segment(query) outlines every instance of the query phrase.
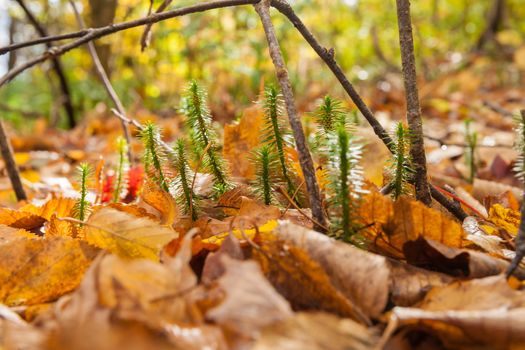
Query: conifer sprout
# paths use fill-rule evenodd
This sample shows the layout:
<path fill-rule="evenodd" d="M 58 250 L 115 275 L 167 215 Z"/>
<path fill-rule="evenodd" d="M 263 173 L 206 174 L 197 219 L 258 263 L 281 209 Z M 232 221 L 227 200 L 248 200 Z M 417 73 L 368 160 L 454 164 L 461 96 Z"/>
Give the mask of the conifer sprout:
<path fill-rule="evenodd" d="M 402 195 L 409 193 L 410 183 L 415 172 L 411 167 L 409 151 L 410 140 L 409 131 L 402 122 L 396 124 L 393 137 L 394 151 L 390 163 L 391 185 L 392 189 L 391 194 L 394 199 L 398 199 Z"/>
<path fill-rule="evenodd" d="M 192 183 L 190 179 L 191 173 L 186 154 L 186 148 L 184 140 L 178 139 L 175 145 L 175 149 L 176 157 L 174 163 L 178 173 L 175 179 L 174 186 L 175 197 L 178 203 L 183 209 L 185 214 L 191 217 L 192 221 L 196 221 L 198 218 L 198 205 L 196 196 L 192 188 Z"/>
<path fill-rule="evenodd" d="M 163 191 L 169 192 L 169 186 L 163 170 L 163 165 L 167 157 L 163 148 L 159 146 L 160 142 L 160 130 L 157 126 L 150 122 L 147 122 L 140 134 L 140 137 L 144 145 L 144 150 L 143 161 L 146 173 Z"/>
<path fill-rule="evenodd" d="M 514 146 L 515 150 L 519 153 L 513 169 L 516 174 L 516 176 L 520 181 L 525 182 L 525 114 L 519 114 L 513 118 L 517 127 L 515 127 L 516 138 Z"/>
<path fill-rule="evenodd" d="M 275 189 L 279 182 L 279 178 L 275 171 L 278 167 L 278 156 L 273 147 L 269 144 L 265 144 L 255 150 L 253 159 L 256 169 L 256 178 L 253 183 L 252 186 L 257 197 L 267 205 L 272 205 L 275 201 Z"/>
<path fill-rule="evenodd" d="M 279 160 L 282 178 L 286 185 L 286 191 L 291 198 L 294 198 L 295 192 L 295 186 L 292 180 L 289 168 L 289 162 L 288 157 L 285 151 L 285 147 L 288 145 L 287 134 L 281 120 L 284 112 L 282 97 L 275 86 L 267 86 L 264 92 L 263 107 L 265 115 L 265 127 L 263 135 L 263 142 L 268 144 L 274 148 Z"/>
<path fill-rule="evenodd" d="M 113 202 L 119 202 L 122 198 L 126 196 L 127 192 L 128 173 L 129 169 L 128 148 L 129 147 L 124 137 L 118 137 L 116 142 L 117 144 L 118 158 L 118 162 L 117 167 L 115 171 L 115 183 L 113 195 Z"/>
<path fill-rule="evenodd" d="M 86 220 L 90 210 L 90 204 L 87 199 L 88 189 L 88 184 L 89 178 L 92 173 L 92 167 L 87 163 L 81 163 L 77 168 L 78 175 L 80 184 L 79 197 L 73 209 L 74 216 L 80 221 L 84 221 Z"/>
<path fill-rule="evenodd" d="M 466 143 L 465 158 L 469 171 L 469 175 L 468 182 L 473 183 L 475 177 L 476 171 L 476 162 L 475 155 L 477 144 L 477 132 L 471 130 L 470 125 L 471 127 L 472 120 L 468 118 L 465 122 L 465 139 Z"/>
<path fill-rule="evenodd" d="M 348 130 L 344 124 L 336 127 L 335 131 L 328 134 L 327 142 L 329 149 L 329 157 L 328 167 L 330 178 L 330 191 L 331 197 L 329 201 L 329 211 L 332 222 L 331 230 L 333 235 L 345 241 L 350 241 L 353 235 L 357 232 L 358 228 L 357 224 L 352 216 L 359 204 L 361 194 L 368 193 L 364 188 L 363 170 L 359 164 L 362 153 L 362 146 L 357 140 L 353 133 Z"/>
<path fill-rule="evenodd" d="M 187 89 L 182 108 L 187 117 L 187 122 L 192 143 L 196 149 L 203 150 L 210 144 L 206 152 L 203 162 L 204 168 L 212 174 L 214 181 L 214 191 L 217 196 L 227 191 L 232 187 L 227 178 L 227 172 L 226 165 L 220 153 L 216 136 L 212 126 L 212 118 L 206 101 L 207 95 L 206 91 L 202 88 L 193 80 Z"/>

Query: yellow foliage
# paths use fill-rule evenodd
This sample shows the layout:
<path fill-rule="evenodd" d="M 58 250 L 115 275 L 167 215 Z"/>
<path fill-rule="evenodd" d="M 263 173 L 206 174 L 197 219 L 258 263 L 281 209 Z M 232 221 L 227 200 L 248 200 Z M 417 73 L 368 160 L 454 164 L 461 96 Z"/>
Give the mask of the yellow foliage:
<path fill-rule="evenodd" d="M 85 234 L 85 239 L 91 244 L 109 251 L 122 257 L 137 258 L 146 258 L 151 260 L 158 261 L 161 249 L 169 242 L 178 237 L 178 233 L 169 227 L 163 226 L 152 220 L 147 218 L 134 216 L 128 213 L 107 207 L 94 212 L 89 218 L 84 228 Z"/>
<path fill-rule="evenodd" d="M 62 295 L 76 288 L 80 283 L 85 271 L 96 254 L 97 250 L 80 241 L 65 237 L 54 237 L 49 239 L 33 238 L 23 238 L 14 240 L 0 246 L 0 302 L 9 306 L 20 305 L 31 305 L 55 300 Z"/>
<path fill-rule="evenodd" d="M 513 235 L 517 234 L 520 221 L 520 213 L 514 210 L 506 208 L 499 204 L 495 204 L 490 208 L 489 213 L 488 221 L 504 229 L 509 233 Z"/>

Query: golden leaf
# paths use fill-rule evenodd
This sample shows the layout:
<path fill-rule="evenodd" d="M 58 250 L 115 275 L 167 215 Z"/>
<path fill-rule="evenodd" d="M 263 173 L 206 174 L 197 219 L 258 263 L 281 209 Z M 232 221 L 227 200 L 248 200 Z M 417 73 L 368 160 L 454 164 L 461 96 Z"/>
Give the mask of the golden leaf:
<path fill-rule="evenodd" d="M 157 261 L 159 260 L 159 251 L 169 242 L 178 237 L 178 233 L 169 227 L 163 226 L 148 218 L 138 218 L 128 213 L 107 207 L 94 212 L 89 218 L 85 226 L 85 237 L 88 242 L 96 246 L 107 250 L 122 257 L 139 258 L 145 258 Z"/>
<path fill-rule="evenodd" d="M 509 233 L 515 236 L 517 234 L 520 221 L 520 213 L 514 210 L 506 208 L 499 204 L 495 204 L 490 208 L 488 221 L 504 229 Z"/>
<path fill-rule="evenodd" d="M 151 186 L 144 186 L 141 197 L 143 201 L 158 211 L 161 215 L 161 224 L 170 226 L 174 224 L 175 220 L 179 217 L 179 210 L 174 198 L 167 192 L 151 188 Z"/>
<path fill-rule="evenodd" d="M 253 179 L 255 175 L 255 169 L 253 164 L 247 156 L 252 150 L 260 144 L 261 134 L 264 123 L 264 115 L 259 106 L 253 106 L 245 110 L 238 124 L 225 125 L 224 130 L 224 148 L 223 153 L 230 166 L 231 175 L 242 177 L 249 179 Z"/>
<path fill-rule="evenodd" d="M 369 241 L 373 249 L 395 257 L 403 258 L 402 249 L 405 242 L 414 240 L 421 236 L 444 244 L 448 246 L 461 248 L 470 242 L 465 240 L 462 227 L 458 222 L 452 219 L 444 213 L 428 207 L 408 197 L 401 197 L 395 202 L 377 192 L 373 192 L 365 197 L 364 202 L 359 211 L 359 215 L 362 219 L 363 224 L 374 224 L 363 233 Z"/>
<path fill-rule="evenodd" d="M 29 230 L 37 228 L 41 226 L 45 221 L 45 219 L 37 215 L 27 212 L 20 211 L 7 208 L 0 208 L 0 224 L 6 225 L 11 227 L 25 229 Z"/>
<path fill-rule="evenodd" d="M 22 238 L 35 238 L 39 237 L 34 234 L 23 229 L 18 229 L 4 225 L 0 225 L 0 245 L 9 243 L 15 240 Z"/>
<path fill-rule="evenodd" d="M 80 241 L 65 237 L 55 237 L 48 239 L 35 238 L 18 239 L 0 246 L 0 302 L 10 306 L 17 305 L 32 305 L 52 301 L 77 287 L 82 279 L 85 271 L 97 252 L 97 250 Z"/>
<path fill-rule="evenodd" d="M 76 199 L 59 197 L 60 198 L 54 198 L 48 201 L 42 206 L 39 207 L 32 204 L 25 205 L 24 207 L 20 208 L 20 211 L 30 213 L 41 217 L 48 221 L 50 220 L 52 215 L 56 215 L 58 217 L 66 217 L 71 216 L 71 212 L 76 202 Z"/>

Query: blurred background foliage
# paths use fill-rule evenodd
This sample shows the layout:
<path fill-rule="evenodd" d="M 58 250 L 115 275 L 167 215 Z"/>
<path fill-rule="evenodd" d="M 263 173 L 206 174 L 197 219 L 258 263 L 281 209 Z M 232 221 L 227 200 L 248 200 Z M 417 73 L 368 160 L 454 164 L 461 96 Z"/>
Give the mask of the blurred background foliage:
<path fill-rule="evenodd" d="M 214 116 L 219 120 L 230 120 L 238 116 L 245 107 L 257 99 L 262 84 L 276 81 L 258 17 L 250 5 L 233 9 L 222 9 L 165 21 L 154 26 L 152 44 L 142 53 L 140 49 L 140 37 L 144 28 L 134 28 L 102 39 L 97 42 L 99 52 L 111 75 L 111 80 L 127 108 L 145 108 L 159 115 L 173 115 L 179 105 L 181 93 L 189 79 L 201 80 L 210 89 L 210 102 Z M 413 19 L 418 71 L 424 80 L 434 80 L 444 72 L 467 64 L 488 25 L 497 3 L 504 3 L 505 9 L 493 39 L 483 43 L 483 54 L 504 67 L 515 51 L 522 47 L 525 40 L 525 7 L 522 0 L 430 0 L 412 2 Z M 400 65 L 395 0 L 296 0 L 290 2 L 298 14 L 323 44 L 335 49 L 338 61 L 359 90 L 372 86 L 379 86 L 388 74 L 397 74 Z M 29 125 L 26 120 L 33 115 L 44 116 L 57 125 L 64 126 L 66 118 L 60 104 L 60 89 L 50 63 L 46 62 L 22 75 L 0 90 L 0 109 L 3 116 L 14 121 L 17 126 Z M 335 79 L 286 19 L 273 9 L 272 14 L 300 107 L 304 111 L 317 98 L 328 92 L 340 98 L 344 96 Z M 78 119 L 101 102 L 107 102 L 107 97 L 94 72 L 86 48 L 70 51 L 61 58 L 70 88 Z M 104 21 L 121 22 L 146 16 L 149 0 L 76 0 L 87 23 L 92 26 L 105 25 Z M 67 0 L 24 0 L 27 6 L 50 34 L 66 33 L 79 29 Z M 15 0 L 0 0 L 0 9 L 3 13 L 0 32 L 1 45 L 28 40 L 38 35 Z M 46 47 L 41 45 L 17 51 L 1 61 L 0 71 L 4 74 L 6 70 L 42 52 Z M 170 9 L 196 3 L 189 0 L 174 0 Z M 155 0 L 154 9 L 162 1 Z M 507 72 L 511 78 L 515 72 Z"/>

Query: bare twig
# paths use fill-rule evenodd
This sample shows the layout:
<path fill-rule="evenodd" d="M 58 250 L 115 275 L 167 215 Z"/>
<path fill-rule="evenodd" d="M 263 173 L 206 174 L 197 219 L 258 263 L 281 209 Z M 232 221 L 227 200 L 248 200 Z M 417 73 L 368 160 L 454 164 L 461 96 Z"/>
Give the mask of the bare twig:
<path fill-rule="evenodd" d="M 279 186 L 276 190 L 277 190 L 277 192 L 281 193 L 289 203 L 289 205 L 293 206 L 299 213 L 307 219 L 311 221 L 315 226 L 322 228 L 325 232 L 329 230 L 328 229 L 325 225 L 323 225 L 313 218 L 307 215 L 295 202 L 281 186 Z M 285 214 L 288 209 L 288 208 L 283 212 L 283 216 Z"/>
<path fill-rule="evenodd" d="M 432 201 L 427 178 L 426 157 L 424 147 L 421 112 L 418 93 L 412 31 L 412 26 L 410 12 L 410 4 L 409 0 L 396 0 L 400 43 L 404 82 L 406 95 L 407 111 L 407 119 L 411 135 L 410 151 L 413 166 L 415 171 L 414 178 L 416 199 L 430 207 Z"/>
<path fill-rule="evenodd" d="M 68 118 L 68 124 L 70 128 L 74 128 L 76 124 L 74 108 L 73 107 L 69 85 L 59 58 L 55 56 L 52 60 L 53 71 L 54 70 L 58 78 L 62 95 L 62 104 Z M 29 21 L 33 26 L 38 34 L 42 37 L 47 37 L 48 35 L 46 30 L 39 22 L 27 6 L 23 0 L 15 0 L 23 10 L 26 16 Z M 52 42 L 45 42 L 48 49 L 52 47 Z"/>
<path fill-rule="evenodd" d="M 107 26 L 74 33 L 69 35 L 78 35 L 79 38 L 73 42 L 49 49 L 45 53 L 30 60 L 14 68 L 6 73 L 0 80 L 0 87 L 4 85 L 11 80 L 26 70 L 49 59 L 62 55 L 67 52 L 86 43 L 99 38 L 118 32 L 132 28 L 142 26 L 151 23 L 156 23 L 161 21 L 194 13 L 202 12 L 214 9 L 244 5 L 255 4 L 261 0 L 214 0 L 180 8 L 165 12 L 153 14 L 147 17 L 117 24 L 112 24 Z M 55 40 L 55 37 L 48 37 L 45 41 L 39 43 Z M 79 33 L 87 33 L 82 35 Z"/>
<path fill-rule="evenodd" d="M 269 13 L 270 4 L 269 0 L 263 0 L 254 7 L 261 20 L 265 32 L 269 47 L 270 55 L 274 64 L 278 81 L 281 88 L 285 103 L 289 120 L 293 133 L 299 156 L 299 160 L 304 177 L 309 196 L 312 215 L 316 222 L 314 223 L 315 229 L 319 230 L 326 231 L 326 219 L 322 207 L 322 203 L 319 186 L 317 182 L 313 160 L 307 145 L 302 124 L 299 118 L 296 108 L 291 85 L 281 51 Z"/>
<path fill-rule="evenodd" d="M 20 176 L 19 171 L 17 167 L 14 159 L 12 147 L 9 140 L 4 127 L 3 121 L 4 120 L 0 119 L 0 149 L 10 181 L 15 194 L 18 201 L 25 200 L 28 198 L 23 187 Z"/>
<path fill-rule="evenodd" d="M 116 108 L 121 115 L 126 116 L 125 108 L 113 87 L 96 51 L 93 41 L 87 43 L 89 53 L 98 75 Z M 128 145 L 127 150 L 127 154 L 129 162 L 133 163 L 131 147 L 131 137 L 128 124 L 121 119 L 121 124 L 126 141 Z M 73 0 L 68 0 L 73 10 L 80 29 L 83 29 L 85 26 L 84 22 Z"/>
<path fill-rule="evenodd" d="M 13 43 L 4 47 L 0 48 L 0 55 L 3 55 L 9 52 L 18 50 L 19 49 L 27 47 L 36 46 L 36 45 L 50 43 L 56 41 L 60 41 L 68 39 L 72 39 L 82 37 L 90 33 L 90 29 L 79 31 L 71 33 L 64 34 L 51 36 L 42 37 L 34 39 L 19 43 Z"/>
<path fill-rule="evenodd" d="M 333 73 L 347 93 L 373 129 L 376 134 L 390 151 L 394 152 L 394 144 L 390 136 L 374 116 L 347 78 L 335 59 L 334 50 L 328 50 L 321 45 L 310 31 L 296 14 L 293 9 L 286 1 L 280 0 L 272 0 L 272 6 L 284 15 L 296 28 L 313 49 L 325 63 Z M 461 208 L 456 208 L 452 202 L 448 201 L 446 197 L 439 192 L 435 187 L 431 185 L 430 190 L 433 197 L 438 202 L 461 221 L 468 216 Z"/>
<path fill-rule="evenodd" d="M 147 24 L 145 28 L 140 41 L 141 43 L 141 51 L 143 51 L 149 46 L 151 39 L 151 31 L 153 24 L 151 23 L 152 24 Z M 172 0 L 164 0 L 162 4 L 158 7 L 155 13 L 160 13 L 162 12 L 171 4 Z M 153 3 L 151 0 L 148 12 L 148 16 L 151 14 Z"/>

